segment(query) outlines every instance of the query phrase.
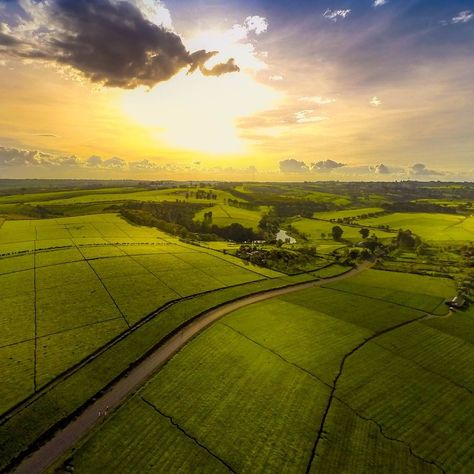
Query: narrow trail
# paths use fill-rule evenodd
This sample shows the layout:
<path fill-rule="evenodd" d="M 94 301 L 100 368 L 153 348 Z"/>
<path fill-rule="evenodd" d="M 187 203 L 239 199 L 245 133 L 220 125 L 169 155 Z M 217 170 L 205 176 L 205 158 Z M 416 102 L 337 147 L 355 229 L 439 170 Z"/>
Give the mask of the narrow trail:
<path fill-rule="evenodd" d="M 70 421 L 63 429 L 57 431 L 51 438 L 29 455 L 21 460 L 12 471 L 17 473 L 32 474 L 41 473 L 72 447 L 93 428 L 102 422 L 106 415 L 99 416 L 100 413 L 110 413 L 122 403 L 192 339 L 210 325 L 228 314 L 249 305 L 298 291 L 318 287 L 354 276 L 370 267 L 372 263 L 366 262 L 341 275 L 324 279 L 302 283 L 272 290 L 268 290 L 241 298 L 224 304 L 203 313 L 189 323 L 179 332 L 165 342 L 128 373 L 124 375 L 106 392 L 95 400 L 75 418 Z"/>

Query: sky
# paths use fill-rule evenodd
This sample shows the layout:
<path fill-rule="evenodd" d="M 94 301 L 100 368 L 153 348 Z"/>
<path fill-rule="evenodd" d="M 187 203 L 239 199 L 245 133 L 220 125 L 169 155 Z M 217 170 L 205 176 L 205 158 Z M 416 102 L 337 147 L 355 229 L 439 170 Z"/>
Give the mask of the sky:
<path fill-rule="evenodd" d="M 278 0 L 0 0 L 0 178 L 63 178 L 269 180 L 474 180 L 474 0 L 313 0 L 293 2 Z"/>

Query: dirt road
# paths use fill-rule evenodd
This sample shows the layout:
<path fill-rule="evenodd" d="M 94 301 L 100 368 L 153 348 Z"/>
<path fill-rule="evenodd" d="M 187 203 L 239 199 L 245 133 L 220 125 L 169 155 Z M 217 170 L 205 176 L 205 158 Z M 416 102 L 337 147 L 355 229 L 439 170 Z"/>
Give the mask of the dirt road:
<path fill-rule="evenodd" d="M 78 417 L 74 419 L 64 428 L 55 433 L 52 438 L 23 460 L 13 472 L 24 474 L 41 473 L 97 425 L 137 389 L 193 338 L 214 322 L 232 312 L 252 304 L 305 289 L 317 287 L 348 278 L 368 268 L 371 263 L 365 263 L 342 275 L 268 291 L 251 295 L 210 310 L 191 322 L 178 333 L 159 347 L 126 375 L 121 378 L 105 393 L 86 408 Z"/>

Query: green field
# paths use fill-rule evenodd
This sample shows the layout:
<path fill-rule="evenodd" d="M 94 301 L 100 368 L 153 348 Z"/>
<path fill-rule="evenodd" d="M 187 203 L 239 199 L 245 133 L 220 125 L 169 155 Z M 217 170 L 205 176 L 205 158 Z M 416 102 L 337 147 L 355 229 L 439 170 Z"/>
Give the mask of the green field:
<path fill-rule="evenodd" d="M 335 224 L 331 222 L 317 219 L 298 218 L 291 221 L 291 225 L 304 234 L 308 236 L 310 242 L 318 244 L 326 244 L 332 241 L 331 231 Z M 343 229 L 343 234 L 342 239 L 354 242 L 358 242 L 362 240 L 361 234 L 359 232 L 361 227 L 342 225 L 337 224 Z M 393 238 L 393 234 L 391 233 L 380 230 L 371 230 L 371 234 L 374 233 L 378 238 L 383 239 Z M 322 234 L 325 234 L 325 239 L 322 238 Z"/>
<path fill-rule="evenodd" d="M 204 221 L 204 213 L 211 211 L 212 213 L 212 224 L 218 225 L 220 227 L 224 227 L 234 223 L 239 223 L 245 227 L 250 227 L 256 230 L 258 228 L 258 224 L 263 215 L 263 210 L 255 211 L 222 204 L 203 209 L 203 210 L 195 214 L 195 220 Z"/>
<path fill-rule="evenodd" d="M 372 207 L 370 208 L 348 209 L 347 210 L 335 211 L 319 212 L 315 213 L 313 217 L 320 219 L 329 220 L 333 219 L 356 218 L 364 215 L 371 214 L 379 213 L 384 211 L 384 209 L 379 207 Z"/>
<path fill-rule="evenodd" d="M 470 421 L 474 413 L 472 364 L 474 360 L 474 328 L 472 311 L 447 318 L 424 319 L 453 288 L 452 281 L 413 275 L 402 275 L 368 270 L 349 280 L 318 289 L 306 290 L 249 306 L 228 315 L 191 342 L 137 393 L 63 459 L 63 469 L 79 472 L 185 472 L 191 470 L 198 472 L 295 472 L 333 473 L 402 472 L 470 472 L 474 467 L 474 427 Z M 391 290 L 391 302 L 376 291 Z M 376 282 L 375 296 L 364 294 Z M 335 382 L 337 387 L 331 397 L 331 387 Z"/>
<path fill-rule="evenodd" d="M 449 214 L 419 213 L 395 213 L 389 215 L 361 220 L 358 223 L 362 225 L 373 226 L 389 226 L 392 230 L 404 229 L 408 229 L 418 235 L 423 239 L 429 241 L 441 241 L 445 242 L 460 241 L 474 241 L 474 217 L 468 217 L 460 215 Z"/>
<path fill-rule="evenodd" d="M 135 226 L 112 214 L 65 218 L 48 220 L 6 221 L 0 230 L 0 296 L 2 303 L 0 319 L 3 330 L 0 336 L 0 365 L 1 369 L 0 400 L 0 413 L 7 410 L 79 362 L 109 341 L 167 302 L 203 292 L 277 276 L 276 272 L 244 264 L 238 259 L 198 247 L 185 244 L 154 229 Z"/>

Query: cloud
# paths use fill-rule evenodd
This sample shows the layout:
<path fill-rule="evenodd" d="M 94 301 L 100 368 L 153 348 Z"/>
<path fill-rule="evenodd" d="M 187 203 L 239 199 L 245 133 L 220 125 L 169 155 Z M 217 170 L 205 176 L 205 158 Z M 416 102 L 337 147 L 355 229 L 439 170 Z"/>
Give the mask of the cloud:
<path fill-rule="evenodd" d="M 333 103 L 337 100 L 333 98 L 327 98 L 319 96 L 307 96 L 305 97 L 300 97 L 298 100 L 302 102 L 306 102 L 315 104 L 320 105 L 325 105 Z"/>
<path fill-rule="evenodd" d="M 383 164 L 378 164 L 373 167 L 372 170 L 375 174 L 391 174 L 392 172 L 389 167 Z"/>
<path fill-rule="evenodd" d="M 409 174 L 416 176 L 441 176 L 445 174 L 425 167 L 427 166 L 421 163 L 417 163 L 412 166 L 408 169 Z"/>
<path fill-rule="evenodd" d="M 371 106 L 375 107 L 379 107 L 382 103 L 382 102 L 377 96 L 373 96 L 375 97 L 372 97 L 369 103 Z"/>
<path fill-rule="evenodd" d="M 54 63 L 60 66 L 68 66 L 81 73 L 91 81 L 113 87 L 132 88 L 142 85 L 151 87 L 160 82 L 168 80 L 183 68 L 188 67 L 191 73 L 198 68 L 206 75 L 218 75 L 239 70 L 232 60 L 215 66 L 210 69 L 205 69 L 205 62 L 218 52 L 209 52 L 202 50 L 191 53 L 185 47 L 179 35 L 159 24 L 154 23 L 135 5 L 144 3 L 150 6 L 149 1 L 131 3 L 126 1 L 104 0 L 97 2 L 85 0 L 52 0 L 48 2 L 33 2 L 29 0 L 24 2 L 29 18 L 23 25 L 7 33 L 4 26 L 0 35 L 0 54 L 29 59 L 36 59 Z M 252 22 L 252 28 L 260 30 L 262 26 Z"/>
<path fill-rule="evenodd" d="M 59 136 L 53 133 L 37 133 L 33 135 L 36 136 L 41 137 L 58 138 Z"/>
<path fill-rule="evenodd" d="M 328 9 L 322 14 L 325 18 L 334 22 L 338 22 L 338 19 L 344 19 L 348 16 L 351 11 L 350 9 L 344 9 L 334 10 Z"/>
<path fill-rule="evenodd" d="M 274 81 L 283 81 L 284 77 L 281 75 L 273 75 L 269 77 L 269 80 Z"/>
<path fill-rule="evenodd" d="M 326 172 L 346 166 L 344 163 L 339 163 L 333 160 L 327 159 L 329 160 L 325 160 L 314 163 L 311 164 L 311 171 L 316 172 Z"/>
<path fill-rule="evenodd" d="M 279 162 L 280 171 L 283 173 L 304 173 L 309 171 L 309 169 L 307 165 L 302 161 L 298 161 L 295 159 L 287 159 Z"/>
<path fill-rule="evenodd" d="M 68 156 L 57 156 L 37 150 L 30 150 L 14 148 L 0 147 L 0 167 L 62 167 L 76 167 L 81 165 L 81 161 L 74 155 Z"/>
<path fill-rule="evenodd" d="M 296 123 L 302 124 L 305 123 L 315 123 L 323 121 L 328 120 L 328 117 L 316 115 L 312 115 L 314 112 L 314 110 L 301 110 L 303 111 L 299 111 L 294 114 Z"/>
<path fill-rule="evenodd" d="M 236 65 L 234 59 L 232 58 L 225 63 L 220 63 L 214 66 L 209 69 L 202 65 L 200 67 L 202 74 L 206 76 L 219 76 L 223 74 L 234 72 L 239 72 L 240 68 Z"/>
<path fill-rule="evenodd" d="M 469 10 L 464 10 L 466 11 L 462 11 L 450 20 L 452 24 L 462 23 L 466 23 L 471 21 L 474 20 L 474 12 L 473 12 Z"/>
<path fill-rule="evenodd" d="M 257 36 L 267 31 L 268 27 L 268 23 L 266 17 L 256 16 L 248 16 L 244 22 L 244 27 L 250 32 L 254 32 Z"/>
<path fill-rule="evenodd" d="M 388 0 L 373 0 L 373 7 L 376 7 L 386 5 L 388 2 Z"/>
<path fill-rule="evenodd" d="M 88 167 L 92 168 L 107 169 L 121 169 L 125 168 L 126 164 L 125 160 L 117 157 L 113 157 L 108 159 L 103 160 L 100 156 L 94 155 L 85 160 L 83 164 Z"/>

